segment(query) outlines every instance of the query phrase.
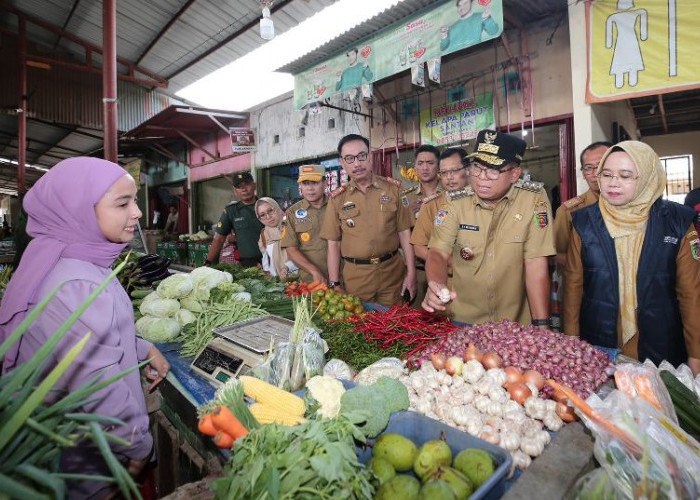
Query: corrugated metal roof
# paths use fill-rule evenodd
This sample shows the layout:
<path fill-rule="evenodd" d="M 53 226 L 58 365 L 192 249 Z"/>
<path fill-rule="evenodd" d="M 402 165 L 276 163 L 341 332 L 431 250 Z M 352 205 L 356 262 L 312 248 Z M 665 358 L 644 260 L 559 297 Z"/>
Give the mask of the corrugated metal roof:
<path fill-rule="evenodd" d="M 424 9 L 442 3 L 446 4 L 454 0 L 404 0 L 398 4 L 385 10 L 357 26 L 351 27 L 332 40 L 303 56 L 277 69 L 279 72 L 296 74 L 312 67 L 340 53 L 345 49 L 375 34 L 379 31 Z M 512 18 L 523 25 L 548 16 L 567 15 L 567 0 L 503 0 L 504 10 L 504 16 Z"/>
<path fill-rule="evenodd" d="M 168 92 L 172 94 L 230 63 L 266 42 L 258 34 L 257 21 L 261 15 L 260 0 L 198 0 L 192 4 L 143 58 L 140 66 L 165 78 L 177 72 L 249 23 L 255 25 L 205 58 L 170 79 Z M 118 0 L 117 5 L 117 48 L 119 56 L 135 63 L 148 45 L 185 4 L 187 0 Z M 98 47 L 102 47 L 102 2 L 84 1 L 79 2 L 66 27 L 67 31 Z M 276 33 L 283 33 L 338 0 L 293 0 L 273 14 Z M 8 0 L 8 4 L 26 13 L 42 19 L 58 27 L 63 26 L 69 16 L 73 2 L 50 0 Z M 53 48 L 58 36 L 28 22 L 27 31 L 29 40 Z M 73 43 L 62 38 L 58 44 L 58 50 L 68 52 L 76 61 L 85 62 L 84 50 Z M 0 9 L 0 24 L 16 30 L 16 16 Z M 99 62 L 100 56 L 95 54 L 92 60 Z"/>

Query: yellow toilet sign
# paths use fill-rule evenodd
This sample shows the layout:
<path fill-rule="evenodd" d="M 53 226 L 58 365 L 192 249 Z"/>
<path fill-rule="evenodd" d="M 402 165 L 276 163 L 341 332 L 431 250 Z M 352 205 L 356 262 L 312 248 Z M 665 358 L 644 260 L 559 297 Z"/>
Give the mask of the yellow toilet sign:
<path fill-rule="evenodd" d="M 685 0 L 601 0 L 594 2 L 587 2 L 586 13 L 588 56 L 588 81 L 586 99 L 587 103 L 610 101 L 682 90 L 700 87 L 700 67 L 698 51 L 700 47 L 700 10 L 697 2 Z"/>

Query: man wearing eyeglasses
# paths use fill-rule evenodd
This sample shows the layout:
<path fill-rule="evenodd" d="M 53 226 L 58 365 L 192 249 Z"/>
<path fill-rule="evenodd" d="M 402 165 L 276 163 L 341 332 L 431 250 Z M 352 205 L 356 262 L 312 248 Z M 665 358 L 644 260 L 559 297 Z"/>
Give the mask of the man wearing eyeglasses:
<path fill-rule="evenodd" d="M 572 212 L 598 202 L 600 190 L 595 173 L 599 162 L 608 148 L 612 146 L 610 142 L 600 141 L 588 145 L 582 152 L 580 156 L 582 174 L 589 187 L 585 193 L 570 199 L 559 206 L 555 214 L 554 229 L 555 246 L 557 253 L 556 261 L 559 266 L 565 265 L 567 252 L 572 232 Z"/>
<path fill-rule="evenodd" d="M 331 193 L 320 234 L 328 243 L 328 270 L 329 286 L 344 291 L 340 284 L 340 261 L 343 260 L 342 278 L 345 290 L 363 300 L 389 306 L 400 300 L 405 290 L 412 298 L 415 294 L 415 268 L 413 248 L 410 244 L 411 214 L 401 199 L 400 182 L 374 174 L 369 151 L 369 142 L 365 137 L 355 134 L 349 134 L 341 139 L 338 146 L 341 162 L 350 179 L 349 183 Z M 398 252 L 399 246 L 404 252 L 405 264 Z"/>
<path fill-rule="evenodd" d="M 256 184 L 249 171 L 234 174 L 232 179 L 234 192 L 238 200 L 230 203 L 226 206 L 215 229 L 215 235 L 205 261 L 205 265 L 209 265 L 217 258 L 229 234 L 233 234 L 237 243 L 240 259 L 240 264 L 245 267 L 254 267 L 261 263 L 262 257 L 257 243 L 260 236 L 260 232 L 264 226 L 258 219 L 255 210 L 255 204 L 257 200 L 256 189 Z"/>
<path fill-rule="evenodd" d="M 541 183 L 519 180 L 522 171 L 520 164 L 527 144 L 516 136 L 489 130 L 483 130 L 478 133 L 475 152 L 468 156 L 473 160 L 469 167 L 470 186 L 460 190 L 448 192 L 435 217 L 435 226 L 431 235 L 426 270 L 429 286 L 423 306 L 427 311 L 444 310 L 448 302 L 455 301 L 450 307 L 455 320 L 471 323 L 478 323 L 506 319 L 542 327 L 549 326 L 549 293 L 548 256 L 555 253 L 551 223 L 551 211 L 547 195 Z M 447 269 L 450 256 L 453 262 L 453 290 L 447 290 Z"/>

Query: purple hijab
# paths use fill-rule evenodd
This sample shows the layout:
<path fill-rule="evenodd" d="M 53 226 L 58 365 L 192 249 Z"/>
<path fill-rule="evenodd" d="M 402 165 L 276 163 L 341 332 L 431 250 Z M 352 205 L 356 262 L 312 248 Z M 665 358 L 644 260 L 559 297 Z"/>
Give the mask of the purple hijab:
<path fill-rule="evenodd" d="M 19 265 L 5 291 L 0 309 L 0 341 L 4 340 L 11 332 L 4 331 L 7 324 L 18 314 L 25 314 L 30 304 L 38 302 L 36 295 L 39 286 L 61 257 L 84 260 L 108 268 L 127 244 L 109 242 L 99 228 L 94 207 L 107 190 L 127 172 L 122 167 L 109 161 L 90 157 L 76 157 L 59 162 L 37 181 L 24 198 L 23 206 L 28 215 L 27 232 L 33 238 L 23 254 Z"/>

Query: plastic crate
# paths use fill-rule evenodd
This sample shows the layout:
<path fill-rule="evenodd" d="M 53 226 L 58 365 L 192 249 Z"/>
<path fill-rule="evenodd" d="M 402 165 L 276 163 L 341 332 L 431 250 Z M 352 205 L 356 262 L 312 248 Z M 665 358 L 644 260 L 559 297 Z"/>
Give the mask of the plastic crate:
<path fill-rule="evenodd" d="M 454 456 L 465 448 L 478 448 L 487 451 L 492 457 L 495 467 L 494 473 L 468 498 L 471 500 L 500 498 L 506 490 L 505 479 L 511 467 L 512 459 L 509 453 L 503 449 L 438 421 L 412 411 L 405 411 L 392 414 L 384 433 L 394 433 L 403 435 L 415 443 L 418 447 L 425 442 L 434 439 L 440 439 L 443 435 Z M 371 456 L 371 448 L 358 448 L 358 460 L 364 464 Z"/>

